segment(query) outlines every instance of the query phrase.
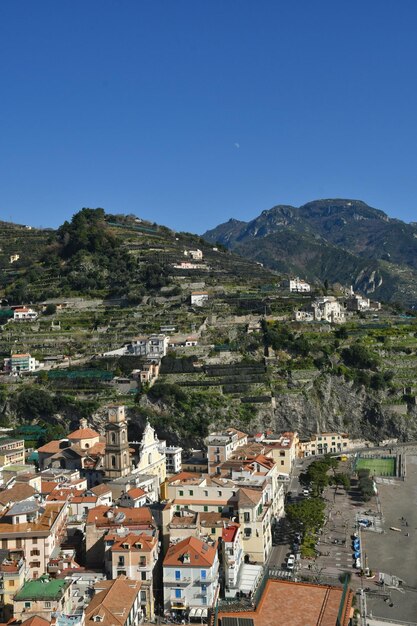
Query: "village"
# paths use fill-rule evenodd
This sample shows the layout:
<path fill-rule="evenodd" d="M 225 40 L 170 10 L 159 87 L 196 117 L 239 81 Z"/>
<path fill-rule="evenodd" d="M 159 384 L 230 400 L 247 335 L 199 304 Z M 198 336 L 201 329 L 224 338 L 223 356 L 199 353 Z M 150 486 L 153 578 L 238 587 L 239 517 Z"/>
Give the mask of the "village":
<path fill-rule="evenodd" d="M 1 548 L 1 618 L 4 623 L 24 623 L 36 615 L 46 624 L 83 626 L 95 622 L 130 624 L 151 623 L 215 623 L 214 616 L 229 603 L 231 611 L 240 598 L 252 598 L 259 589 L 271 564 L 274 530 L 283 517 L 287 491 L 297 462 L 329 454 L 341 457 L 369 444 L 349 440 L 348 434 L 322 433 L 301 441 L 295 432 L 247 434 L 231 427 L 208 436 L 205 448 L 184 459 L 181 447 L 171 447 L 159 440 L 153 428 L 147 423 L 140 441 L 129 442 L 124 405 L 108 406 L 107 422 L 103 434 L 93 430 L 85 419 L 66 438 L 51 441 L 39 448 L 29 462 L 24 441 L 4 433 L 0 441 L 2 479 L 0 532 Z M 290 562 L 287 571 L 269 582 L 279 592 L 280 584 L 297 596 L 298 583 L 292 580 L 293 573 Z M 352 594 L 341 588 L 331 592 L 338 598 L 336 605 L 350 618 Z M 312 592 L 309 585 L 300 585 L 300 598 Z M 333 603 L 323 602 L 323 611 L 332 613 Z"/>

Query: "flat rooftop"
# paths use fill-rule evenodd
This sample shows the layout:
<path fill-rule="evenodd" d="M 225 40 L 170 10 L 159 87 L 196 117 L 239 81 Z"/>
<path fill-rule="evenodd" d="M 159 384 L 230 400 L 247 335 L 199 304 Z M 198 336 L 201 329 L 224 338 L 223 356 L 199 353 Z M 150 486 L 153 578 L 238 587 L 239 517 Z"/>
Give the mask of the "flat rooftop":
<path fill-rule="evenodd" d="M 233 613 L 219 611 L 219 622 L 221 626 L 227 626 L 233 622 L 225 618 L 245 618 L 253 621 L 253 626 L 336 626 L 340 607 L 343 597 L 343 589 L 334 587 L 269 579 L 266 585 L 260 602 L 255 611 Z M 340 626 L 347 626 L 349 622 L 352 594 L 349 590 L 343 602 L 340 621 Z"/>

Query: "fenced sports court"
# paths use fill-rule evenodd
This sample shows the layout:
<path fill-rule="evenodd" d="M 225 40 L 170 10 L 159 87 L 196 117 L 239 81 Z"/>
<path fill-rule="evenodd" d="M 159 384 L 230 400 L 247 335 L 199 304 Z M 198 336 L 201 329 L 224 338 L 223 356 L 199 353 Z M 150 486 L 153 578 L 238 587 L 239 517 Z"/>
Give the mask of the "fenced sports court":
<path fill-rule="evenodd" d="M 394 477 L 397 475 L 396 470 L 396 457 L 363 457 L 361 456 L 357 458 L 355 465 L 355 470 L 357 471 L 363 469 L 369 469 L 370 475 L 375 476 L 390 476 Z"/>

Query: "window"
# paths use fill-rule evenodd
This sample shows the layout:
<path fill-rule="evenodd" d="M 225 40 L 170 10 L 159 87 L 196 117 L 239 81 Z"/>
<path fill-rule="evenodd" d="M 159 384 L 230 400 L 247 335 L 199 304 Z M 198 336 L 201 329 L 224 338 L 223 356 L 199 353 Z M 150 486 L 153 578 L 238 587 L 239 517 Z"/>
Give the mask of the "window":
<path fill-rule="evenodd" d="M 51 608 L 51 602 L 49 601 L 45 601 L 44 605 L 46 609 L 47 608 Z"/>
<path fill-rule="evenodd" d="M 10 580 L 9 583 L 9 587 L 14 587 L 15 583 L 15 582 L 14 580 Z"/>
<path fill-rule="evenodd" d="M 208 597 L 204 596 L 202 598 L 202 604 L 205 605 L 207 604 L 207 598 Z"/>
<path fill-rule="evenodd" d="M 124 566 L 125 562 L 124 556 L 119 556 L 118 566 Z"/>
<path fill-rule="evenodd" d="M 111 443 L 114 444 L 116 443 L 116 436 L 114 432 L 112 432 L 111 435 Z"/>
<path fill-rule="evenodd" d="M 208 497 L 208 494 L 209 496 L 208 490 L 204 490 L 204 496 L 207 497 Z"/>
<path fill-rule="evenodd" d="M 189 490 L 189 495 L 192 496 L 193 496 L 194 493 L 193 490 Z"/>
<path fill-rule="evenodd" d="M 141 591 L 140 594 L 141 602 L 145 602 L 146 600 L 146 591 Z"/>
<path fill-rule="evenodd" d="M 38 539 L 39 538 L 36 537 L 32 538 L 32 543 L 35 545 L 37 545 L 38 541 Z"/>
<path fill-rule="evenodd" d="M 223 509 L 220 505 L 218 508 L 218 512 L 221 513 Z"/>
<path fill-rule="evenodd" d="M 248 512 L 244 512 L 244 522 L 248 523 L 249 521 L 250 523 L 250 513 Z"/>
<path fill-rule="evenodd" d="M 201 578 L 202 580 L 206 580 L 206 574 L 207 574 L 206 570 L 201 570 Z"/>
<path fill-rule="evenodd" d="M 27 608 L 31 608 L 31 602 L 27 601 L 24 603 L 24 607 Z"/>
<path fill-rule="evenodd" d="M 220 489 L 218 492 L 218 496 L 221 497 L 222 496 L 222 492 Z"/>
<path fill-rule="evenodd" d="M 176 570 L 175 573 L 175 580 L 180 580 L 181 578 L 181 572 L 178 570 Z"/>
<path fill-rule="evenodd" d="M 146 580 L 146 572 L 141 572 L 141 580 L 144 581 Z"/>
<path fill-rule="evenodd" d="M 182 593 L 181 589 L 175 589 L 175 598 L 179 598 L 178 599 L 182 597 Z"/>
<path fill-rule="evenodd" d="M 283 460 L 281 460 L 281 465 L 282 467 L 285 463 L 285 461 Z"/>
<path fill-rule="evenodd" d="M 113 454 L 111 457 L 111 465 L 113 468 L 116 467 L 116 458 Z"/>
<path fill-rule="evenodd" d="M 208 512 L 208 506 L 204 505 L 203 507 L 203 511 L 206 512 Z"/>
<path fill-rule="evenodd" d="M 179 490 L 179 496 L 183 496 L 184 494 L 183 490 Z"/>

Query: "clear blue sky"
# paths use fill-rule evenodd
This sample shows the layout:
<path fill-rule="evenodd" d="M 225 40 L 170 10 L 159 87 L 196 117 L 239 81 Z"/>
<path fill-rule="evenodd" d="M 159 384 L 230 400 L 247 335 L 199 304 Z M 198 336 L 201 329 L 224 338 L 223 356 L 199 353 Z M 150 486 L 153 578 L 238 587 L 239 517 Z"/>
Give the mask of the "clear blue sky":
<path fill-rule="evenodd" d="M 277 203 L 299 204 L 321 197 L 355 197 L 406 221 L 417 220 L 417 0 L 259 0 L 1 0 L 0 9 L 0 218 L 36 225 L 58 225 L 82 207 L 102 207 L 111 212 L 132 213 L 179 230 L 200 232 L 232 217 L 248 220 Z"/>

